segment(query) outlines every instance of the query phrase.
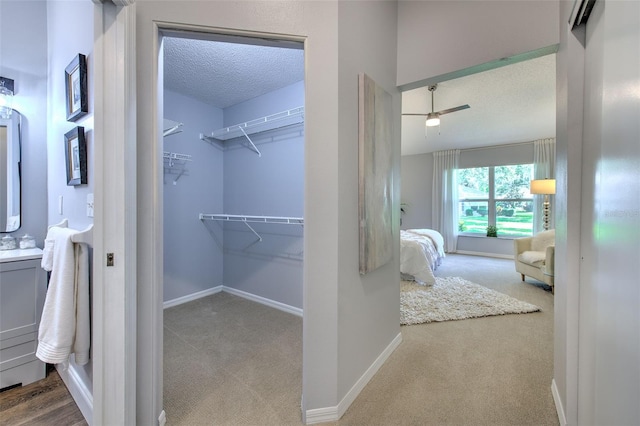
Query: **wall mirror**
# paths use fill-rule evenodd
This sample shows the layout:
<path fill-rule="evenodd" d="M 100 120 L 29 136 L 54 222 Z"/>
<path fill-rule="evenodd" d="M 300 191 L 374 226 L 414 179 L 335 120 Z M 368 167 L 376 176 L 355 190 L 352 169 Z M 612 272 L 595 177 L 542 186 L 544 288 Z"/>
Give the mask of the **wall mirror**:
<path fill-rule="evenodd" d="M 6 233 L 13 232 L 19 229 L 21 225 L 21 120 L 21 114 L 14 109 L 9 119 L 0 118 L 0 233 Z"/>

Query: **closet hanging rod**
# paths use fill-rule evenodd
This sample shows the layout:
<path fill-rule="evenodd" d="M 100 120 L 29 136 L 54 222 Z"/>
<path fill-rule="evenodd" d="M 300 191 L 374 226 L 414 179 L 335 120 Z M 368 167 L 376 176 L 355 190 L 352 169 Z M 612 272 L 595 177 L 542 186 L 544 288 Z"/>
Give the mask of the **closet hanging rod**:
<path fill-rule="evenodd" d="M 221 221 L 242 222 L 263 223 L 284 224 L 304 225 L 304 218 L 298 217 L 286 217 L 264 216 L 231 215 L 225 214 L 210 214 L 200 213 L 199 218 L 201 220 L 212 220 Z"/>
<path fill-rule="evenodd" d="M 282 128 L 294 124 L 298 124 L 304 122 L 304 106 L 291 109 L 266 116 L 213 131 L 210 135 L 201 134 L 200 137 L 203 140 L 226 140 L 244 136 L 260 132 Z"/>

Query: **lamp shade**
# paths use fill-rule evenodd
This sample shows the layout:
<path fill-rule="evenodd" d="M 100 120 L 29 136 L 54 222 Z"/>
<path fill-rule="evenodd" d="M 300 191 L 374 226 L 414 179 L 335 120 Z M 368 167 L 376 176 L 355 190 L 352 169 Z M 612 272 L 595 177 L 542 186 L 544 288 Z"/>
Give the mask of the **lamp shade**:
<path fill-rule="evenodd" d="M 542 179 L 538 180 L 531 180 L 530 186 L 530 190 L 531 194 L 547 194 L 547 195 L 556 193 L 556 183 L 555 179 Z"/>
<path fill-rule="evenodd" d="M 437 126 L 440 124 L 440 120 L 438 114 L 434 113 L 429 113 L 427 116 L 426 122 L 426 126 L 429 127 Z"/>

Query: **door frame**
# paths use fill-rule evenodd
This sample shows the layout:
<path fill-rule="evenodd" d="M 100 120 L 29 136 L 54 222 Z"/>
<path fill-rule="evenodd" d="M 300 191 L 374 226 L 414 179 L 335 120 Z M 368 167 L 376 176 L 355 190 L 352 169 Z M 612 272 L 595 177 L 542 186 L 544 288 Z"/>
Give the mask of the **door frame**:
<path fill-rule="evenodd" d="M 93 0 L 94 4 L 94 103 L 94 174 L 95 178 L 94 197 L 93 300 L 92 354 L 93 360 L 93 412 L 91 424 L 136 424 L 136 418 L 136 221 L 136 47 L 136 17 L 135 0 Z M 106 266 L 106 253 L 114 253 L 114 266 Z"/>
<path fill-rule="evenodd" d="M 300 44 L 305 51 L 307 37 L 285 34 L 196 25 L 172 22 L 155 21 L 153 31 L 153 67 L 152 84 L 155 89 L 155 100 L 151 117 L 153 130 L 152 135 L 145 135 L 156 141 L 152 150 L 139 153 L 138 166 L 150 162 L 155 165 L 151 185 L 155 208 L 154 212 L 149 213 L 153 218 L 148 228 L 151 233 L 145 235 L 146 241 L 151 240 L 150 247 L 152 254 L 147 273 L 151 272 L 152 280 L 151 289 L 145 291 L 157 305 L 151 308 L 152 315 L 144 318 L 138 315 L 139 322 L 138 333 L 151 333 L 150 338 L 158 352 L 153 354 L 156 371 L 155 387 L 145 386 L 147 391 L 160 407 L 163 407 L 163 361 L 162 357 L 163 339 L 163 240 L 163 197 L 162 150 L 163 94 L 163 75 L 162 38 L 167 35 L 188 34 L 190 38 L 210 38 L 221 41 L 242 39 L 255 40 L 257 45 L 265 45 L 271 41 L 282 43 L 292 42 Z M 149 311 L 149 307 L 144 308 L 138 303 L 139 312 Z M 159 421 L 162 426 L 165 416 L 162 410 Z M 302 238 L 307 239 L 305 226 Z M 303 294 L 306 288 L 303 274 Z M 141 325 L 151 326 L 143 331 Z M 139 183 L 140 188 L 150 187 Z M 138 359 L 147 359 L 138 354 Z M 139 338 L 138 343 L 139 352 L 141 348 Z M 142 239 L 138 230 L 138 240 Z"/>

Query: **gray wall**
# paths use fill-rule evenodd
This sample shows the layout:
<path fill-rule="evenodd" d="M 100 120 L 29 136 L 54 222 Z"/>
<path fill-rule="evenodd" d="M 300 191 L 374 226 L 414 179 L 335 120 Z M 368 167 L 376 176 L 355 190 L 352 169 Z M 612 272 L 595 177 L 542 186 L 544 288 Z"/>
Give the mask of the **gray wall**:
<path fill-rule="evenodd" d="M 432 197 L 433 165 L 433 156 L 430 152 L 426 154 L 412 155 L 401 157 L 401 202 L 408 204 L 406 211 L 402 216 L 402 229 L 428 228 L 432 228 L 432 215 L 431 211 Z"/>
<path fill-rule="evenodd" d="M 304 193 L 304 123 L 287 128 L 251 135 L 252 140 L 261 152 L 261 156 L 242 146 L 237 139 L 225 142 L 224 165 L 224 210 L 225 214 L 303 217 Z M 250 225 L 263 237 L 261 242 L 244 224 L 224 223 L 224 285 L 298 308 L 302 308 L 303 284 L 303 227 L 298 225 L 260 224 L 255 223 Z M 225 109 L 224 114 L 224 125 L 229 126 L 294 108 L 304 105 L 304 82 L 297 83 Z"/>
<path fill-rule="evenodd" d="M 164 167 L 163 193 L 164 197 L 164 301 L 169 301 L 209 289 L 223 284 L 222 273 L 223 269 L 222 260 L 223 234 L 217 224 L 198 220 L 199 213 L 218 213 L 223 211 L 223 151 L 217 146 L 200 140 L 200 133 L 208 133 L 215 129 L 222 127 L 222 110 L 169 90 L 164 90 L 164 117 L 184 124 L 181 132 L 163 138 L 163 151 L 192 155 L 192 161 L 184 163 L 185 174 L 179 176 L 180 167 L 172 169 Z"/>
<path fill-rule="evenodd" d="M 0 1 L 0 75 L 15 80 L 14 108 L 22 113 L 22 217 L 21 228 L 12 234 L 16 238 L 27 233 L 36 237 L 37 245 L 42 248 L 47 229 L 47 57 L 47 5 L 45 1 Z"/>

